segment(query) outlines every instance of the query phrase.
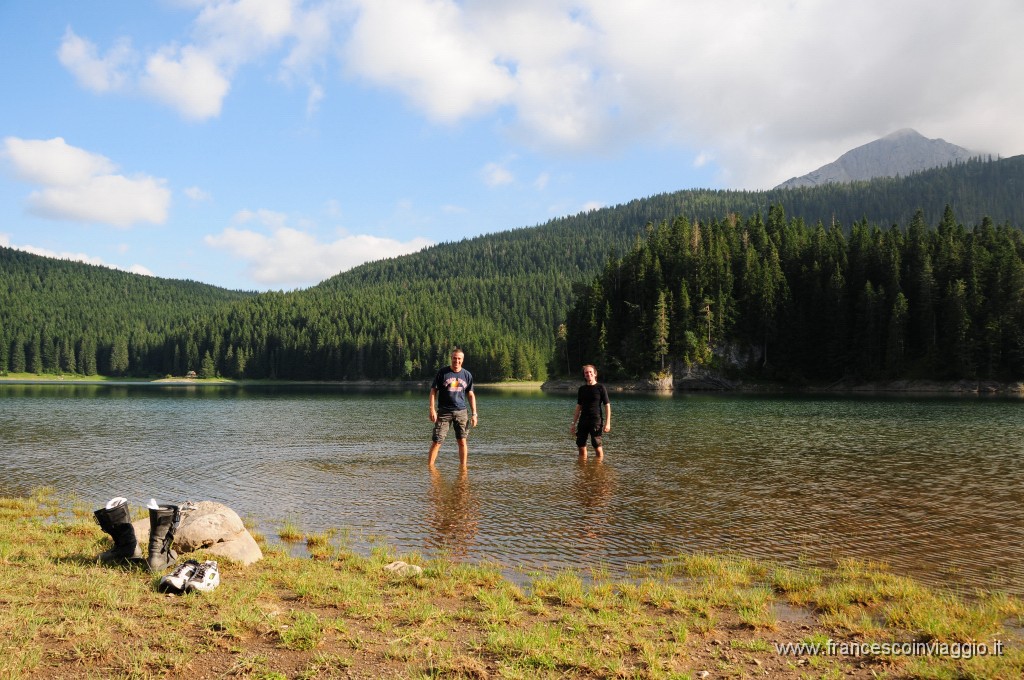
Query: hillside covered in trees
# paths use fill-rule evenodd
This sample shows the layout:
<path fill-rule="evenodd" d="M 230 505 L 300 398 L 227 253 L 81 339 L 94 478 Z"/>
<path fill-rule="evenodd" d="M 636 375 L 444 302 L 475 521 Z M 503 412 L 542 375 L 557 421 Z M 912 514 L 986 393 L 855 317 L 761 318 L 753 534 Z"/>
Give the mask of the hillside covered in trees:
<path fill-rule="evenodd" d="M 1024 233 L 1007 225 L 997 226 L 987 219 L 967 230 L 948 206 L 935 229 L 929 228 L 920 210 L 905 228 L 872 226 L 865 221 L 854 223 L 849 235 L 836 226 L 809 226 L 775 206 L 766 213 L 697 223 L 682 218 L 652 226 L 627 255 L 610 261 L 591 285 L 579 287 L 562 348 L 570 365 L 592 362 L 605 366 L 606 375 L 634 378 L 661 373 L 672 366 L 716 363 L 712 348 L 728 348 L 739 368 L 769 379 L 832 381 L 841 379 L 960 378 L 1018 379 L 1024 375 Z"/>
<path fill-rule="evenodd" d="M 749 254 L 756 261 L 770 255 L 755 224 L 759 218 L 773 243 L 778 231 L 808 234 L 785 239 L 785 247 L 808 248 L 801 239 L 816 242 L 819 222 L 826 239 L 845 242 L 831 247 L 841 262 L 844 289 L 860 280 L 844 271 L 859 232 L 897 236 L 891 225 L 923 225 L 928 240 L 948 204 L 970 238 L 987 215 L 995 225 L 1024 224 L 1024 157 L 969 162 L 901 178 L 822 187 L 752 192 L 689 190 L 634 200 L 622 205 L 552 220 L 548 223 L 434 246 L 411 255 L 362 265 L 304 291 L 259 294 L 228 291 L 201 284 L 145 277 L 88 265 L 58 261 L 0 247 L 0 372 L 70 373 L 143 376 L 181 375 L 192 369 L 205 376 L 318 380 L 427 378 L 456 343 L 467 349 L 468 364 L 480 380 L 539 379 L 564 370 L 566 344 L 557 346 L 558 330 L 575 302 L 592 299 L 594 277 L 635 254 L 635 244 L 648 224 L 661 225 L 652 235 L 695 224 L 728 261 L 730 275 L 738 278 Z M 722 282 L 722 295 L 740 294 L 735 305 L 719 304 L 715 288 L 713 342 L 733 332 L 760 339 L 769 352 L 767 367 L 778 367 L 779 375 L 833 375 L 816 364 L 796 372 L 785 367 L 781 341 L 743 315 L 746 292 L 729 292 Z M 696 359 L 699 347 L 680 344 L 678 333 L 694 329 L 675 318 L 669 328 L 671 353 L 658 358 Z M 739 214 L 757 248 L 737 251 L 743 228 L 730 237 L 721 229 Z M 694 273 L 675 270 L 662 276 L 675 306 L 680 304 L 675 284 Z M 970 363 L 977 371 L 1002 370 L 1004 358 L 987 363 L 972 349 Z M 708 288 L 689 287 L 690 314 L 698 316 Z M 872 276 L 872 290 L 889 304 L 897 289 Z M 915 260 L 901 259 L 901 290 L 910 301 L 906 279 Z M 769 316 L 763 324 L 784 324 L 786 333 L 798 332 L 789 317 Z M 899 370 L 930 371 L 933 364 L 908 359 Z M 622 374 L 652 370 L 622 360 Z M 1010 239 L 1007 226 L 988 226 L 1001 239 Z M 946 279 L 936 279 L 936 297 L 944 296 Z M 779 267 L 790 254 L 778 244 Z M 911 334 L 910 359 L 920 336 Z M 570 325 L 579 333 L 582 327 L 578 319 Z M 987 297 L 971 304 L 988 305 Z M 660 249 L 657 239 L 646 247 Z"/>

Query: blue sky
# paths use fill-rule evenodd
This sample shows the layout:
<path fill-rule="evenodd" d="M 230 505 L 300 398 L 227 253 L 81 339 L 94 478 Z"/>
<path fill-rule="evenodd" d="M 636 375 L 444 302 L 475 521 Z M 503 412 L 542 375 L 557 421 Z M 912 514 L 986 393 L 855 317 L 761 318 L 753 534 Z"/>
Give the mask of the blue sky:
<path fill-rule="evenodd" d="M 845 151 L 904 127 L 979 151 L 1009 156 L 1024 152 L 1024 53 L 1017 44 L 1024 29 L 1024 6 L 1017 0 L 929 1 L 575 0 L 153 0 L 0 2 L 0 245 L 168 278 L 191 279 L 239 290 L 303 289 L 362 262 L 416 251 L 427 245 L 525 226 L 654 194 L 694 187 L 765 189 L 831 161 Z"/>

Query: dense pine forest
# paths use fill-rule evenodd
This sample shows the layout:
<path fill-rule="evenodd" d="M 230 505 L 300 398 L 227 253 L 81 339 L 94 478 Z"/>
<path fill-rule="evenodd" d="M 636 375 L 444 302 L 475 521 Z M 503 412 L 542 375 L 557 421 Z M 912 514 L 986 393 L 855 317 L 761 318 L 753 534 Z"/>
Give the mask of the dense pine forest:
<path fill-rule="evenodd" d="M 967 230 L 948 206 L 935 228 L 928 227 L 920 210 L 906 226 L 885 229 L 860 221 L 848 233 L 837 225 L 807 225 L 775 205 L 767 213 L 702 222 L 679 219 L 650 227 L 627 255 L 611 260 L 590 286 L 580 286 L 570 313 L 562 347 L 568 366 L 599 362 L 611 377 L 643 377 L 695 365 L 741 368 L 746 374 L 794 382 L 915 378 L 958 378 L 1020 379 L 1024 374 L 1024 233 L 1008 225 L 996 226 L 988 219 Z"/>
<path fill-rule="evenodd" d="M 67 373 L 149 377 L 197 372 L 201 376 L 300 380 L 419 379 L 429 377 L 456 343 L 467 350 L 467 365 L 480 380 L 540 379 L 575 370 L 584 357 L 608 363 L 618 375 L 643 375 L 677 363 L 712 361 L 711 347 L 730 346 L 751 355 L 750 369 L 768 377 L 815 380 L 854 375 L 996 376 L 1019 372 L 1019 308 L 1012 301 L 1020 255 L 1019 231 L 1006 225 L 1024 225 L 1024 156 L 1000 160 L 979 160 L 899 178 L 821 187 L 753 192 L 693 190 L 664 194 L 524 228 L 433 246 L 414 254 L 362 265 L 304 291 L 255 294 L 132 274 L 0 248 L 0 373 Z M 679 243 L 695 241 L 700 247 L 685 257 Z M 816 321 L 833 318 L 835 327 L 820 333 Z M 962 299 L 968 322 L 951 310 Z"/>

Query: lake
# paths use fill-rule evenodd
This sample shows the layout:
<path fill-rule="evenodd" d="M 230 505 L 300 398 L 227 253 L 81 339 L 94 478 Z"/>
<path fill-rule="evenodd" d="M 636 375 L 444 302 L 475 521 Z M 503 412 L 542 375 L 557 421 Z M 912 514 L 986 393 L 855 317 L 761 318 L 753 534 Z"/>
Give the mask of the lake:
<path fill-rule="evenodd" d="M 985 587 L 1024 595 L 1024 423 L 1024 400 L 991 398 L 684 395 L 662 396 L 613 393 L 613 431 L 606 439 L 606 461 L 578 462 L 569 430 L 575 395 L 478 388 L 480 424 L 470 437 L 469 474 L 459 475 L 453 435 L 442 448 L 435 475 L 425 465 L 430 433 L 426 392 L 299 386 L 266 387 L 81 384 L 0 384 L 0 495 L 20 494 L 45 485 L 95 508 L 113 496 L 125 496 L 138 507 L 152 497 L 165 502 L 212 500 L 229 505 L 271 539 L 286 521 L 309 533 L 341 528 L 358 550 L 382 541 L 399 549 L 532 569 L 604 565 L 613 575 L 627 575 L 631 567 L 694 551 L 726 552 L 796 564 L 831 565 L 840 556 L 873 559 L 930 583 L 961 588 Z"/>

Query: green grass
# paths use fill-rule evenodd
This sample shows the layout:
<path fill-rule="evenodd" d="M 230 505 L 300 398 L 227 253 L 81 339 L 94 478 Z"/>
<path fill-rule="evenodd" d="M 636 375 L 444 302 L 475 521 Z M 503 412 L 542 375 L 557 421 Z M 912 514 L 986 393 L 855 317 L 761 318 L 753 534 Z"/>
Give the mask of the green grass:
<path fill-rule="evenodd" d="M 308 535 L 292 524 L 289 530 L 307 543 L 311 557 L 291 557 L 287 548 L 263 545 L 265 559 L 246 568 L 221 559 L 222 585 L 210 593 L 170 596 L 155 591 L 158 576 L 139 569 L 97 565 L 94 557 L 109 545 L 86 506 L 62 507 L 45 488 L 30 497 L 0 499 L 0 678 L 107 678 L 192 677 L 198 668 L 217 677 L 271 678 L 384 677 L 631 678 L 695 678 L 704 669 L 716 676 L 744 677 L 753 672 L 774 677 L 839 677 L 866 664 L 883 677 L 958 678 L 1019 678 L 1024 672 L 1020 630 L 1024 606 L 1019 598 L 983 592 L 964 596 L 930 588 L 887 571 L 883 565 L 844 560 L 830 569 L 797 569 L 739 557 L 702 554 L 679 556 L 616 581 L 603 569 L 528 574 L 513 584 L 497 565 L 464 563 L 400 554 L 383 543 L 364 556 L 350 550 L 345 529 Z M 777 655 L 774 644 L 789 642 L 823 643 L 829 640 L 866 641 L 1006 642 L 1003 657 L 893 657 L 883 660 L 822 656 L 799 659 Z M 422 576 L 395 579 L 382 568 L 396 558 L 424 567 Z M 776 613 L 779 605 L 802 608 L 806 616 L 797 624 Z"/>

